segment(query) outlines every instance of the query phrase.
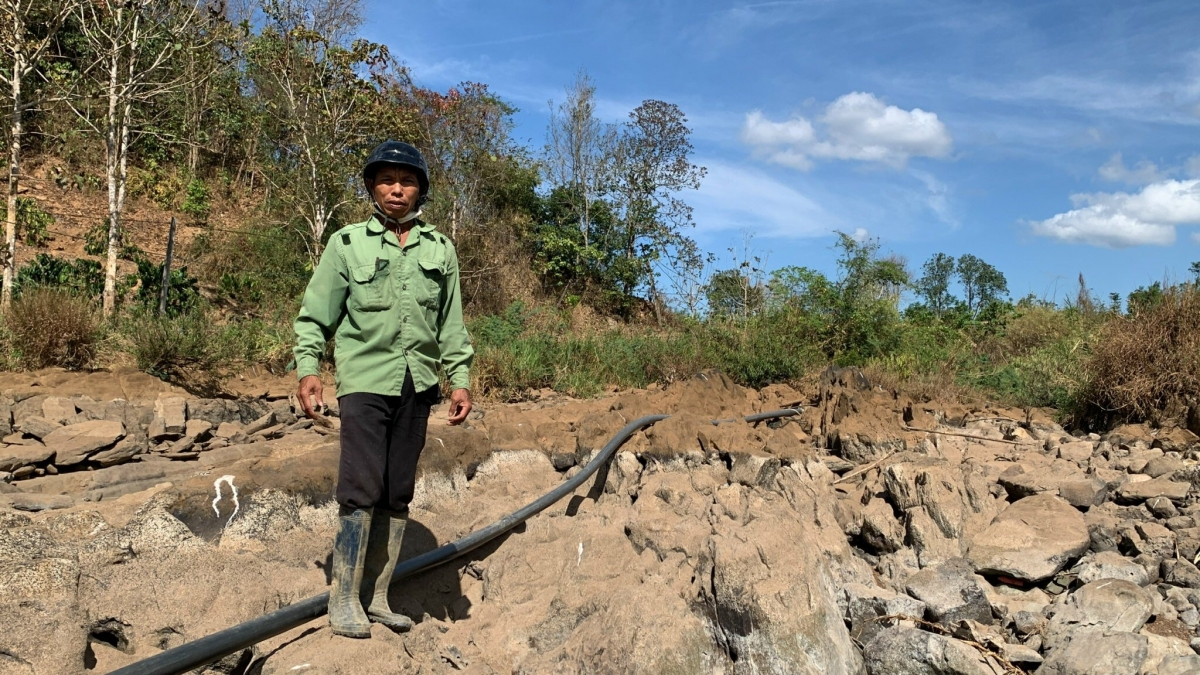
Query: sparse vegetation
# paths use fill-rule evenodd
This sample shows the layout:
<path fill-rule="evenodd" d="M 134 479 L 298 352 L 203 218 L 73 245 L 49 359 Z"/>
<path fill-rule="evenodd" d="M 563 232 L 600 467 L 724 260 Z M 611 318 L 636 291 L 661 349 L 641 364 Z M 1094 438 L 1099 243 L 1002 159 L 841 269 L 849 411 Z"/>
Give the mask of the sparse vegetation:
<path fill-rule="evenodd" d="M 93 302 L 62 288 L 39 287 L 28 290 L 15 299 L 5 317 L 5 325 L 16 362 L 27 368 L 39 368 L 55 366 L 71 369 L 87 368 L 93 363 L 101 333 L 101 325 Z"/>

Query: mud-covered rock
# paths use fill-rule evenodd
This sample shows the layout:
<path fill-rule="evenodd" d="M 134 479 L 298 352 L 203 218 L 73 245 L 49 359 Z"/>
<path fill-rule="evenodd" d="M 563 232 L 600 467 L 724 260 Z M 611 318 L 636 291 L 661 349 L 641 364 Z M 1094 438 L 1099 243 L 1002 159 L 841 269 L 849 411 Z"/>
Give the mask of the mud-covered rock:
<path fill-rule="evenodd" d="M 1049 578 L 1079 558 L 1090 546 L 1089 533 L 1083 517 L 1074 507 L 1057 497 L 1049 495 L 1035 495 L 1015 502 L 997 516 L 993 523 L 975 537 L 968 552 L 968 557 L 980 573 L 1001 575 L 1034 582 Z"/>

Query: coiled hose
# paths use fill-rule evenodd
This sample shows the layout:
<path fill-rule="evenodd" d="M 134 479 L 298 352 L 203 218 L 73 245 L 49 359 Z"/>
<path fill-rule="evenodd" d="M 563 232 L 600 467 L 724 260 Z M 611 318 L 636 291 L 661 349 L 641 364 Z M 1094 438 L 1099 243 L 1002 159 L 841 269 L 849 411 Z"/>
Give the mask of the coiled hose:
<path fill-rule="evenodd" d="M 163 652 L 113 671 L 109 675 L 181 675 L 301 625 L 326 613 L 329 594 L 326 592 Z M 453 560 L 485 544 L 527 520 L 573 492 L 606 464 L 626 441 L 638 431 L 670 416 L 662 414 L 641 417 L 629 423 L 603 447 L 601 451 L 576 475 L 524 507 L 483 528 L 438 548 L 397 564 L 393 576 L 392 583 Z M 799 415 L 800 409 L 782 409 L 748 416 L 742 420 L 752 423 Z M 713 425 L 733 420 L 712 420 Z"/>

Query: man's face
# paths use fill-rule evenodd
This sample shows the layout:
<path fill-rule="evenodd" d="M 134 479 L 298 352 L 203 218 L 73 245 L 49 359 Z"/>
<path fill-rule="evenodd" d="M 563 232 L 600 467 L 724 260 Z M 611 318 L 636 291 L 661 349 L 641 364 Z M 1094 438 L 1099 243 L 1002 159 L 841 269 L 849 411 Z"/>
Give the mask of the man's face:
<path fill-rule="evenodd" d="M 387 216 L 398 219 L 408 214 L 416 205 L 420 192 L 420 184 L 417 174 L 413 171 L 404 167 L 384 166 L 378 170 L 371 185 L 371 192 L 374 199 Z"/>

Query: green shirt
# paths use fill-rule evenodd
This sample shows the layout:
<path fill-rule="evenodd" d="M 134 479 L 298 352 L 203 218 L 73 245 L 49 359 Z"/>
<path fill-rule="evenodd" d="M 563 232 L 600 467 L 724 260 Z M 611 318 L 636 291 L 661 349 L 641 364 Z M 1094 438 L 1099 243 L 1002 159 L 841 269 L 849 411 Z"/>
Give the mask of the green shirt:
<path fill-rule="evenodd" d="M 401 248 L 397 236 L 375 219 L 342 228 L 333 234 L 306 289 L 300 313 L 294 324 L 297 342 L 294 352 L 299 378 L 318 373 L 318 362 L 328 339 L 335 338 L 337 396 L 360 392 L 400 396 L 407 368 L 418 392 L 438 384 L 437 367 L 442 364 L 453 389 L 469 388 L 469 369 L 474 352 L 462 315 L 458 260 L 452 241 L 421 220 L 409 231 L 406 244 Z"/>

